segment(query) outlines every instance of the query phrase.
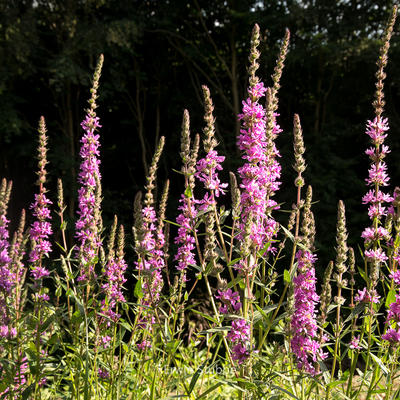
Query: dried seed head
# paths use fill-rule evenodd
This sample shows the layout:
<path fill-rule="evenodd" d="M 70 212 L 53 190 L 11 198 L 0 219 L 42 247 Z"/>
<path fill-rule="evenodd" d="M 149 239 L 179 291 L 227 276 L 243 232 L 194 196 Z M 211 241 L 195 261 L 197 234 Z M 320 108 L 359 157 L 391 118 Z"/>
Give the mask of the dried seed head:
<path fill-rule="evenodd" d="M 119 228 L 117 242 L 117 256 L 120 261 L 123 260 L 124 256 L 125 240 L 124 226 L 121 224 Z"/>
<path fill-rule="evenodd" d="M 307 188 L 306 198 L 303 209 L 303 219 L 301 228 L 302 238 L 302 242 L 307 249 L 312 250 L 313 243 L 315 234 L 315 225 L 313 216 L 311 211 L 312 195 L 312 187 L 309 185 Z"/>
<path fill-rule="evenodd" d="M 133 230 L 135 246 L 135 250 L 138 251 L 140 242 L 142 241 L 144 232 L 143 231 L 143 226 L 142 203 L 142 194 L 140 191 L 136 194 L 134 202 L 134 225 Z"/>
<path fill-rule="evenodd" d="M 375 99 L 373 103 L 374 108 L 376 116 L 380 118 L 384 108 L 385 103 L 383 90 L 384 86 L 384 81 L 386 77 L 386 74 L 384 70 L 387 64 L 388 58 L 388 52 L 390 45 L 390 41 L 393 31 L 393 29 L 397 14 L 397 6 L 395 5 L 389 18 L 384 35 L 383 43 L 380 49 L 380 54 L 379 58 L 377 62 L 378 70 L 376 74 L 377 81 L 376 86 Z"/>
<path fill-rule="evenodd" d="M 207 154 L 214 149 L 218 144 L 214 137 L 215 133 L 215 119 L 213 116 L 213 112 L 214 108 L 211 97 L 208 87 L 203 85 L 202 88 L 204 97 L 205 105 L 205 110 L 204 121 L 207 123 L 203 131 L 205 136 L 203 143 L 204 149 Z"/>
<path fill-rule="evenodd" d="M 57 181 L 57 203 L 61 214 L 64 211 L 65 207 L 63 193 L 63 186 L 62 181 L 59 177 Z"/>
<path fill-rule="evenodd" d="M 337 255 L 336 258 L 335 266 L 338 273 L 338 277 L 337 280 L 338 286 L 342 286 L 342 274 L 348 270 L 346 265 L 348 249 L 347 244 L 347 232 L 346 228 L 345 207 L 343 201 L 340 200 L 338 206 L 337 228 L 336 241 L 337 245 L 336 250 Z"/>
<path fill-rule="evenodd" d="M 46 166 L 48 162 L 46 157 L 47 153 L 47 141 L 48 141 L 46 133 L 47 131 L 44 117 L 40 117 L 38 133 L 39 133 L 38 158 L 38 173 L 37 171 L 38 178 L 37 185 L 43 185 L 46 181 L 46 176 L 47 172 L 46 170 Z"/>
<path fill-rule="evenodd" d="M 145 187 L 146 191 L 144 203 L 146 207 L 152 207 L 154 203 L 153 191 L 155 187 L 156 174 L 159 160 L 165 143 L 165 138 L 166 137 L 162 136 L 159 141 L 157 148 L 155 152 L 150 166 L 149 171 L 147 178 L 147 183 Z"/>
<path fill-rule="evenodd" d="M 349 271 L 351 278 L 349 282 L 351 286 L 354 286 L 355 284 L 354 276 L 355 274 L 355 258 L 354 249 L 351 247 L 349 247 L 348 259 Z"/>
<path fill-rule="evenodd" d="M 110 230 L 109 238 L 107 246 L 107 259 L 108 261 L 114 258 L 115 253 L 114 249 L 116 233 L 118 223 L 118 219 L 116 214 L 114 217 L 113 223 Z"/>
<path fill-rule="evenodd" d="M 290 231 L 292 231 L 294 227 L 296 218 L 297 210 L 297 208 L 295 204 L 293 204 L 291 213 L 290 214 L 287 229 Z"/>
<path fill-rule="evenodd" d="M 163 230 L 165 217 L 166 213 L 167 203 L 169 191 L 169 181 L 168 179 L 165 183 L 159 207 L 158 218 L 158 232 L 160 232 Z"/>
<path fill-rule="evenodd" d="M 12 187 L 12 181 L 8 181 L 8 183 L 6 179 L 3 179 L 2 182 L 0 189 L 0 215 L 4 215 L 7 213 L 8 205 L 10 198 Z"/>
<path fill-rule="evenodd" d="M 190 186 L 193 191 L 193 189 L 195 185 L 195 177 L 194 175 L 196 171 L 196 166 L 198 155 L 200 143 L 200 135 L 196 133 L 195 137 L 191 152 L 189 164 L 188 162 L 188 174 L 190 174 L 188 178 L 189 186 Z"/>
<path fill-rule="evenodd" d="M 278 107 L 278 98 L 277 94 L 280 88 L 280 81 L 282 74 L 284 66 L 284 62 L 286 58 L 290 37 L 290 30 L 286 29 L 285 35 L 274 70 L 274 74 L 272 76 L 273 83 L 272 92 L 272 109 L 274 113 Z"/>
<path fill-rule="evenodd" d="M 298 175 L 295 181 L 295 185 L 302 187 L 304 184 L 304 180 L 301 175 L 305 171 L 306 167 L 305 161 L 303 157 L 305 150 L 301 125 L 299 116 L 296 113 L 294 116 L 294 147 L 295 163 L 293 167 L 298 174 Z"/>
<path fill-rule="evenodd" d="M 332 299 L 331 293 L 332 291 L 330 282 L 334 264 L 333 261 L 330 261 L 324 273 L 324 276 L 322 288 L 320 300 L 321 302 L 321 307 L 320 305 L 321 313 L 320 320 L 322 326 L 325 322 L 327 317 L 327 311 Z"/>
<path fill-rule="evenodd" d="M 249 80 L 250 88 L 254 88 L 259 81 L 258 77 L 256 76 L 256 72 L 259 67 L 258 61 L 260 54 L 258 48 L 260 41 L 260 28 L 256 23 L 253 28 L 251 39 L 250 51 L 249 60 L 250 64 L 248 70 L 249 76 Z"/>
<path fill-rule="evenodd" d="M 96 110 L 97 106 L 96 101 L 98 97 L 97 92 L 99 86 L 99 82 L 101 74 L 104 58 L 103 54 L 100 54 L 98 62 L 95 71 L 94 71 L 92 88 L 90 89 L 91 97 L 88 101 L 90 107 L 87 111 L 89 115 L 93 118 L 96 117 L 95 108 Z"/>
<path fill-rule="evenodd" d="M 236 220 L 240 218 L 240 201 L 241 197 L 240 190 L 238 186 L 235 174 L 232 172 L 230 172 L 231 195 L 232 199 L 232 216 L 234 220 Z"/>
<path fill-rule="evenodd" d="M 181 138 L 181 150 L 180 155 L 183 163 L 182 170 L 185 174 L 185 165 L 189 162 L 190 158 L 190 118 L 188 110 L 184 110 L 182 125 Z"/>

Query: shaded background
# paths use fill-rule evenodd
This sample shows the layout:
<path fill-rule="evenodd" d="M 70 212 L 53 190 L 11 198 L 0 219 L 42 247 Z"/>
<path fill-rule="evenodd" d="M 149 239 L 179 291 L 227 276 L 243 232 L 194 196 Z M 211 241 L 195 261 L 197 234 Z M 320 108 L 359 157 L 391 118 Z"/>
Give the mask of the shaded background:
<path fill-rule="evenodd" d="M 368 138 L 364 133 L 366 120 L 374 118 L 372 104 L 375 85 L 375 74 L 381 36 L 393 1 L 273 0 L 258 1 L 236 0 L 198 0 L 108 1 L 104 0 L 22 1 L 0 0 L 0 176 L 15 181 L 9 216 L 16 221 L 22 207 L 28 208 L 33 198 L 36 166 L 35 153 L 37 123 L 42 114 L 47 119 L 49 140 L 49 195 L 55 202 L 56 178 L 63 177 L 69 210 L 70 227 L 72 227 L 76 200 L 80 125 L 87 102 L 92 74 L 99 54 L 104 52 L 105 60 L 101 81 L 98 114 L 102 122 L 101 143 L 105 225 L 108 226 L 115 211 L 126 225 L 132 225 L 132 205 L 135 193 L 143 188 L 146 171 L 159 136 L 166 136 L 166 146 L 158 173 L 160 185 L 168 177 L 172 182 L 168 219 L 174 219 L 182 185 L 181 177 L 172 170 L 180 168 L 178 153 L 181 121 L 184 107 L 190 111 L 192 133 L 201 132 L 203 126 L 202 83 L 209 86 L 214 102 L 220 153 L 226 156 L 224 177 L 227 182 L 227 171 L 236 169 L 242 163 L 235 144 L 239 126 L 236 117 L 246 93 L 247 79 L 246 69 L 251 30 L 255 22 L 261 26 L 262 37 L 259 75 L 268 86 L 286 26 L 291 30 L 291 40 L 279 98 L 279 122 L 284 131 L 276 143 L 282 154 L 283 184 L 276 197 L 289 210 L 295 198 L 292 146 L 292 122 L 294 113 L 300 113 L 306 147 L 306 182 L 313 185 L 320 265 L 324 266 L 333 257 L 337 201 L 342 198 L 346 203 L 350 244 L 358 243 L 362 229 L 369 224 L 366 209 L 359 203 L 366 190 L 363 180 L 367 177 L 368 159 L 364 152 L 368 145 Z M 400 49 L 397 23 L 390 50 L 385 91 L 387 104 L 385 114 L 389 119 L 391 129 L 387 141 L 392 151 L 387 160 L 393 187 L 400 182 L 400 166 L 398 162 L 400 117 L 397 110 L 400 93 Z"/>

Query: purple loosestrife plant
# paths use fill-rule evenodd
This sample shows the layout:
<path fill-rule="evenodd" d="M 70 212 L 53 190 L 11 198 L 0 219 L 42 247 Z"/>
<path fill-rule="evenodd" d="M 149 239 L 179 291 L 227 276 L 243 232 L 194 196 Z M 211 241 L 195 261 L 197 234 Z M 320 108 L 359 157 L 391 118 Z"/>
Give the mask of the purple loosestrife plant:
<path fill-rule="evenodd" d="M 176 269 L 180 271 L 183 281 L 186 281 L 186 271 L 188 266 L 197 264 L 194 251 L 196 247 L 196 243 L 194 235 L 194 222 L 197 216 L 196 201 L 193 194 L 195 183 L 194 175 L 196 171 L 195 167 L 196 163 L 199 146 L 199 137 L 197 134 L 193 148 L 191 150 L 190 129 L 190 120 L 189 113 L 186 109 L 183 116 L 181 139 L 181 150 L 180 154 L 182 161 L 182 172 L 185 178 L 185 193 L 180 197 L 178 210 L 181 212 L 175 220 L 179 226 L 177 235 L 174 242 L 178 245 L 178 249 L 174 259 L 177 263 Z"/>
<path fill-rule="evenodd" d="M 230 330 L 227 336 L 230 341 L 233 345 L 232 350 L 232 359 L 238 362 L 239 365 L 245 362 L 249 358 L 250 354 L 250 336 L 251 338 L 250 329 L 250 323 L 243 319 L 236 319 L 232 321 L 232 325 Z"/>
<path fill-rule="evenodd" d="M 127 266 L 124 257 L 124 248 L 125 238 L 123 226 L 121 224 L 118 236 L 118 245 L 117 254 L 112 250 L 104 272 L 106 283 L 102 285 L 102 289 L 106 297 L 102 302 L 102 313 L 107 316 L 113 321 L 116 322 L 119 316 L 116 310 L 118 304 L 127 302 L 122 292 L 124 283 L 126 282 L 125 273 Z"/>
<path fill-rule="evenodd" d="M 53 203 L 45 195 L 46 191 L 45 184 L 46 183 L 47 145 L 46 127 L 44 117 L 41 117 L 39 124 L 38 169 L 38 177 L 39 193 L 35 195 L 35 200 L 30 207 L 33 211 L 32 214 L 36 219 L 32 224 L 29 232 L 32 243 L 32 249 L 29 255 L 29 260 L 31 263 L 31 275 L 34 279 L 35 287 L 38 289 L 42 287 L 42 279 L 49 275 L 49 271 L 42 265 L 43 257 L 48 256 L 52 249 L 49 239 L 52 234 L 51 219 L 50 209 L 47 207 Z M 36 293 L 37 299 L 49 300 L 49 296 L 41 289 Z"/>
<path fill-rule="evenodd" d="M 81 124 L 84 134 L 81 140 L 81 147 L 80 152 L 81 162 L 78 180 L 81 186 L 78 192 L 78 196 L 79 208 L 77 212 L 78 218 L 76 225 L 76 232 L 75 236 L 78 241 L 78 246 L 77 250 L 80 267 L 78 280 L 84 282 L 91 281 L 95 276 L 94 268 L 97 261 L 98 253 L 101 246 L 99 213 L 98 194 L 100 190 L 100 179 L 101 177 L 99 169 L 100 160 L 99 145 L 99 135 L 95 133 L 101 126 L 95 112 L 98 86 L 103 62 L 103 56 L 101 55 L 95 71 L 91 93 L 91 97 L 85 118 Z"/>
<path fill-rule="evenodd" d="M 314 263 L 316 259 L 315 255 L 309 251 L 303 250 L 298 250 L 296 257 L 298 264 L 297 270 L 299 274 L 293 279 L 294 289 L 294 312 L 291 322 L 291 331 L 292 335 L 291 346 L 293 352 L 297 358 L 299 368 L 312 375 L 316 373 L 315 365 L 318 360 L 325 357 L 320 347 L 320 343 L 317 339 L 317 333 L 318 329 L 316 321 L 316 313 L 315 308 L 320 298 L 316 293 L 316 283 Z"/>
<path fill-rule="evenodd" d="M 12 186 L 11 182 L 8 183 L 4 178 L 0 190 L 0 329 L 8 332 L 9 330 L 8 323 L 9 325 L 9 312 L 7 304 L 7 300 L 11 293 L 14 285 L 15 275 L 11 269 L 11 260 L 9 252 L 9 236 L 8 227 L 9 221 L 6 215 L 9 198 Z"/>
<path fill-rule="evenodd" d="M 306 200 L 304 205 L 302 231 L 302 248 L 296 252 L 297 268 L 297 276 L 293 279 L 294 293 L 294 311 L 291 320 L 290 328 L 291 332 L 291 349 L 297 359 L 299 369 L 315 376 L 316 370 L 315 366 L 318 360 L 326 358 L 326 354 L 322 351 L 320 342 L 318 339 L 318 328 L 316 320 L 316 306 L 319 301 L 319 297 L 316 292 L 316 281 L 314 264 L 316 260 L 316 256 L 312 252 L 314 245 L 314 219 L 311 211 L 312 191 L 309 185 L 307 192 Z"/>
<path fill-rule="evenodd" d="M 224 161 L 225 157 L 219 155 L 215 149 L 218 144 L 215 138 L 215 120 L 213 114 L 214 107 L 208 87 L 202 85 L 205 107 L 205 113 L 204 120 L 207 124 L 203 130 L 204 134 L 203 145 L 206 156 L 197 162 L 195 177 L 203 184 L 206 191 L 204 197 L 198 201 L 200 211 L 207 211 L 204 218 L 205 226 L 205 237 L 203 262 L 211 265 L 211 271 L 220 280 L 219 274 L 221 270 L 221 266 L 216 264 L 218 257 L 216 252 L 217 242 L 215 231 L 218 230 L 220 237 L 220 245 L 224 252 L 226 260 L 228 260 L 227 252 L 222 235 L 218 218 L 217 203 L 217 199 L 221 194 L 225 194 L 225 190 L 228 185 L 220 182 L 217 170 L 221 172 L 222 168 L 220 163 Z"/>
<path fill-rule="evenodd" d="M 389 177 L 387 173 L 387 166 L 384 160 L 385 156 L 390 152 L 389 148 L 384 143 L 389 127 L 387 118 L 382 117 L 385 102 L 383 88 L 386 75 L 384 71 L 387 64 L 387 57 L 390 44 L 390 40 L 393 30 L 397 9 L 392 14 L 385 32 L 384 42 L 380 50 L 380 56 L 378 62 L 377 80 L 375 98 L 373 104 L 375 112 L 375 118 L 371 121 L 367 121 L 366 132 L 371 141 L 372 147 L 368 148 L 365 153 L 369 156 L 371 163 L 369 170 L 369 175 L 366 179 L 366 184 L 371 188 L 362 199 L 363 204 L 369 204 L 368 214 L 373 224 L 362 232 L 362 236 L 365 241 L 365 246 L 364 257 L 371 265 L 368 288 L 369 297 L 373 299 L 375 288 L 379 278 L 381 267 L 388 259 L 387 255 L 381 244 L 382 240 L 391 241 L 389 233 L 382 225 L 384 217 L 389 213 L 385 203 L 392 204 L 393 198 L 381 190 L 383 187 L 388 186 L 389 181 Z"/>
<path fill-rule="evenodd" d="M 144 207 L 142 207 L 140 200 L 135 204 L 137 217 L 135 223 L 135 241 L 136 251 L 139 258 L 136 264 L 139 275 L 140 282 L 142 283 L 140 303 L 143 307 L 141 311 L 141 318 L 139 326 L 151 333 L 152 325 L 155 321 L 154 310 L 157 306 L 159 301 L 163 284 L 163 280 L 162 271 L 165 266 L 165 256 L 164 252 L 165 238 L 164 233 L 162 228 L 163 224 L 162 220 L 164 216 L 157 217 L 154 205 L 153 191 L 155 187 L 156 173 L 158 164 L 165 142 L 165 138 L 161 137 L 152 161 L 147 179 Z M 138 348 L 142 350 L 150 347 L 150 342 L 144 337 L 141 343 L 138 344 Z M 167 193 L 162 197 L 166 203 Z M 161 208 L 165 209 L 165 205 Z M 163 192 L 166 193 L 168 189 Z"/>
<path fill-rule="evenodd" d="M 259 44 L 259 28 L 257 24 L 253 30 L 250 57 L 249 55 L 250 66 L 249 70 L 250 74 L 248 93 L 249 97 L 243 103 L 242 113 L 238 116 L 242 123 L 238 140 L 238 147 L 243 153 L 242 157 L 246 162 L 238 171 L 241 181 L 240 186 L 242 190 L 241 197 L 241 213 L 242 217 L 239 227 L 239 240 L 243 240 L 249 230 L 250 247 L 254 251 L 258 251 L 269 244 L 268 248 L 272 251 L 271 242 L 277 232 L 278 226 L 275 220 L 269 216 L 270 210 L 278 208 L 277 203 L 270 198 L 279 188 L 280 166 L 276 159 L 279 154 L 274 143 L 274 139 L 281 131 L 276 122 L 276 115 L 273 111 L 272 90 L 269 90 L 269 113 L 270 120 L 267 120 L 266 112 L 260 101 L 265 95 L 268 90 L 255 74 L 259 66 L 257 62 L 260 54 L 257 48 Z M 253 270 L 256 266 L 247 264 L 243 261 L 237 266 L 244 272 Z"/>

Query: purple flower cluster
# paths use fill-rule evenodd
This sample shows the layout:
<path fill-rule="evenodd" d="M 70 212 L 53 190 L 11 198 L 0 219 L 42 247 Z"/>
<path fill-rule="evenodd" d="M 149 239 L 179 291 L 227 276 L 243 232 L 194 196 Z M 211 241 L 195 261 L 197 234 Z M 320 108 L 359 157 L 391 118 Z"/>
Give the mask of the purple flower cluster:
<path fill-rule="evenodd" d="M 29 256 L 30 258 L 30 262 L 33 263 L 33 268 L 31 273 L 35 280 L 39 280 L 49 275 L 49 271 L 41 266 L 41 261 L 44 255 L 48 255 L 51 251 L 51 244 L 48 239 L 52 233 L 51 223 L 48 221 L 51 219 L 50 210 L 47 206 L 53 203 L 45 196 L 43 185 L 40 185 L 40 194 L 35 194 L 35 201 L 30 207 L 33 211 L 33 216 L 38 219 L 31 224 L 30 237 L 34 244 Z"/>
<path fill-rule="evenodd" d="M 124 275 L 127 265 L 122 254 L 120 254 L 116 257 L 111 257 L 106 266 L 105 271 L 106 283 L 101 286 L 107 298 L 102 300 L 101 307 L 102 313 L 110 318 L 110 320 L 116 322 L 119 318 L 121 316 L 114 311 L 118 303 L 125 303 L 126 301 L 122 291 L 123 285 L 127 280 Z M 108 335 L 102 338 L 104 348 L 111 339 Z M 110 321 L 108 321 L 107 326 L 111 325 Z"/>
<path fill-rule="evenodd" d="M 110 376 L 109 372 L 107 370 L 100 368 L 98 368 L 98 375 L 100 379 L 107 380 Z"/>
<path fill-rule="evenodd" d="M 396 301 L 390 304 L 387 317 L 386 324 L 389 326 L 391 326 L 382 337 L 382 339 L 386 340 L 392 343 L 400 343 L 400 331 L 399 327 L 400 317 L 400 295 L 396 295 Z M 396 325 L 396 329 L 392 328 Z"/>
<path fill-rule="evenodd" d="M 123 257 L 112 257 L 106 265 L 105 274 L 107 281 L 107 283 L 102 286 L 102 288 L 107 296 L 108 300 L 114 304 L 118 302 L 122 303 L 126 302 L 122 290 L 123 285 L 127 280 L 124 275 L 127 265 Z M 112 307 L 110 303 L 111 309 Z"/>
<path fill-rule="evenodd" d="M 386 154 L 390 152 L 387 146 L 383 145 L 384 140 L 387 136 L 386 132 L 389 128 L 387 118 L 382 119 L 377 117 L 372 121 L 368 121 L 367 126 L 366 133 L 371 139 L 373 146 L 365 151 L 371 161 L 371 166 L 369 170 L 369 175 L 366 181 L 367 185 L 372 187 L 362 199 L 363 204 L 369 204 L 368 215 L 372 221 L 378 220 L 362 232 L 362 236 L 365 240 L 365 255 L 368 260 L 382 263 L 386 261 L 387 257 L 384 251 L 380 248 L 375 246 L 381 239 L 390 240 L 388 231 L 378 225 L 383 216 L 387 215 L 388 211 L 385 203 L 392 204 L 393 198 L 380 190 L 380 186 L 387 186 L 389 181 L 386 164 L 383 160 Z M 370 249 L 371 245 L 375 248 Z"/>
<path fill-rule="evenodd" d="M 178 246 L 178 250 L 174 260 L 178 262 L 177 269 L 180 271 L 185 271 L 189 265 L 193 265 L 196 263 L 194 251 L 195 247 L 195 239 L 192 232 L 194 231 L 193 222 L 197 214 L 197 211 L 194 205 L 194 198 L 189 199 L 183 194 L 180 200 L 181 205 L 178 208 L 181 212 L 176 219 L 177 224 L 179 224 L 178 233 L 177 237 L 175 238 L 175 242 Z M 186 281 L 186 276 L 184 273 L 184 278 Z"/>
<path fill-rule="evenodd" d="M 143 286 L 142 288 L 144 293 L 143 304 L 148 305 L 155 304 L 158 302 L 163 284 L 162 272 L 161 272 L 165 265 L 164 254 L 163 248 L 165 243 L 164 233 L 156 229 L 156 222 L 157 220 L 155 210 L 151 205 L 142 209 L 144 237 L 140 244 L 142 250 L 146 256 L 141 259 L 137 265 L 138 269 L 143 275 Z"/>
<path fill-rule="evenodd" d="M 292 332 L 291 347 L 293 352 L 297 358 L 299 368 L 312 375 L 316 374 L 315 364 L 319 359 L 323 359 L 327 356 L 322 351 L 319 341 L 315 339 L 317 336 L 316 314 L 315 307 L 319 300 L 319 296 L 316 293 L 316 282 L 314 264 L 316 257 L 310 251 L 300 250 L 296 254 L 298 275 L 293 279 L 294 287 L 294 311 L 291 322 L 291 334 Z"/>
<path fill-rule="evenodd" d="M 162 270 L 165 266 L 164 249 L 165 237 L 162 229 L 157 229 L 156 223 L 157 221 L 155 210 L 151 205 L 143 208 L 142 212 L 143 224 L 143 237 L 139 244 L 141 257 L 136 264 L 137 268 L 142 279 L 142 285 L 143 297 L 141 300 L 141 304 L 147 307 L 143 309 L 142 316 L 139 325 L 142 329 L 146 329 L 151 330 L 155 320 L 152 314 L 150 307 L 154 307 L 158 303 L 163 285 Z M 150 347 L 150 343 L 143 339 L 142 343 L 138 344 L 138 348 L 142 350 Z"/>
<path fill-rule="evenodd" d="M 9 295 L 11 295 L 14 284 L 16 278 L 11 269 L 11 259 L 9 255 L 9 238 L 8 225 L 9 221 L 4 214 L 0 216 L 0 331 L 3 332 L 8 331 L 9 327 L 8 326 L 9 321 L 6 300 Z"/>
<path fill-rule="evenodd" d="M 240 186 L 243 190 L 241 196 L 241 209 L 242 217 L 240 225 L 241 234 L 239 239 L 243 237 L 246 223 L 251 214 L 253 222 L 251 228 L 250 238 L 253 246 L 258 250 L 271 240 L 276 233 L 277 225 L 275 220 L 267 216 L 268 210 L 279 208 L 277 203 L 270 198 L 279 187 L 279 180 L 281 168 L 276 159 L 279 153 L 274 144 L 269 148 L 266 133 L 266 113 L 259 101 L 265 94 L 266 90 L 262 82 L 257 84 L 248 90 L 249 98 L 243 102 L 243 112 L 238 117 L 242 122 L 242 126 L 238 140 L 238 148 L 245 153 L 241 156 L 247 162 L 237 170 L 241 178 Z M 274 138 L 281 131 L 274 118 L 272 134 Z"/>
<path fill-rule="evenodd" d="M 233 312 L 235 312 L 239 311 L 241 307 L 240 296 L 238 292 L 233 292 L 231 288 L 224 290 L 218 290 L 218 294 L 215 297 L 220 300 L 223 304 L 219 309 L 219 311 L 223 314 L 227 314 L 230 308 Z"/>
<path fill-rule="evenodd" d="M 9 256 L 9 240 L 8 225 L 9 221 L 5 215 L 1 215 L 0 218 L 0 292 L 5 292 L 3 293 L 9 294 L 13 285 L 14 277 L 10 269 L 10 264 L 11 260 Z"/>
<path fill-rule="evenodd" d="M 238 364 L 242 364 L 250 355 L 249 347 L 250 339 L 250 324 L 246 320 L 242 319 L 236 319 L 232 321 L 231 329 L 227 335 L 228 339 L 235 345 L 232 348 L 232 359 L 238 362 Z"/>
<path fill-rule="evenodd" d="M 85 281 L 89 279 L 94 272 L 94 261 L 98 253 L 101 243 L 98 230 L 98 222 L 96 219 L 96 197 L 97 181 L 101 176 L 99 170 L 99 135 L 94 132 L 100 127 L 99 118 L 88 114 L 81 125 L 85 133 L 80 141 L 82 145 L 80 151 L 80 156 L 82 161 L 78 180 L 81 186 L 78 192 L 79 210 L 77 211 L 79 218 L 76 224 L 76 237 L 79 242 L 78 253 L 82 266 L 78 280 Z"/>
<path fill-rule="evenodd" d="M 362 291 L 358 289 L 358 294 L 353 299 L 357 302 L 370 303 L 370 302 L 374 303 L 378 303 L 380 298 L 375 289 L 368 291 L 365 287 Z"/>
<path fill-rule="evenodd" d="M 197 171 L 195 175 L 204 185 L 205 189 L 212 191 L 210 197 L 207 192 L 203 199 L 199 201 L 200 205 L 199 210 L 207 210 L 210 206 L 214 206 L 216 204 L 214 196 L 219 197 L 220 193 L 224 194 L 228 184 L 220 182 L 217 171 L 223 169 L 220 163 L 225 160 L 225 156 L 219 156 L 216 150 L 210 150 L 204 158 L 200 159 L 197 163 L 196 167 Z"/>

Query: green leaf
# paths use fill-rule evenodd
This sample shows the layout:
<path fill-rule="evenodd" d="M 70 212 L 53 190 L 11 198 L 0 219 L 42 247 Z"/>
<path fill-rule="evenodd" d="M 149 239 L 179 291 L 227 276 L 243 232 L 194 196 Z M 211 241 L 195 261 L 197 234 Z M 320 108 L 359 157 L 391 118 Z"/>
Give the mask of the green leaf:
<path fill-rule="evenodd" d="M 280 227 L 284 232 L 287 237 L 293 242 L 295 241 L 294 235 L 286 228 L 282 225 Z"/>
<path fill-rule="evenodd" d="M 284 271 L 284 281 L 285 283 L 289 283 L 291 282 L 291 278 L 290 273 L 286 268 Z"/>
<path fill-rule="evenodd" d="M 80 309 L 76 310 L 73 314 L 71 318 L 71 322 L 72 324 L 79 323 L 82 321 L 82 316 L 79 310 Z"/>
<path fill-rule="evenodd" d="M 186 198 L 190 198 L 192 197 L 192 193 L 191 188 L 190 186 L 187 186 L 184 193 Z"/>
<path fill-rule="evenodd" d="M 241 259 L 240 257 L 238 258 L 233 259 L 229 264 L 228 262 L 228 267 L 231 266 L 232 266 L 238 263 Z"/>
<path fill-rule="evenodd" d="M 376 355 L 371 352 L 370 354 L 372 358 L 379 366 L 384 374 L 387 375 L 389 374 L 389 372 L 387 368 L 384 364 L 381 359 L 376 356 Z"/>
<path fill-rule="evenodd" d="M 278 304 L 271 305 L 264 308 L 265 309 L 260 308 L 256 303 L 255 306 L 257 309 L 257 310 L 254 314 L 254 322 L 256 322 L 261 319 L 262 316 L 268 324 L 270 321 L 270 319 L 268 315 L 271 311 L 275 310 L 278 306 Z M 284 305 L 284 303 L 281 304 Z"/>
<path fill-rule="evenodd" d="M 150 398 L 151 400 L 155 400 L 156 393 L 155 389 L 156 375 L 157 368 L 154 368 L 154 372 L 151 388 Z"/>
<path fill-rule="evenodd" d="M 362 268 L 358 267 L 358 270 L 360 275 L 366 283 L 367 281 L 368 283 L 368 278 L 365 273 L 365 272 Z"/>
<path fill-rule="evenodd" d="M 390 289 L 390 290 L 387 295 L 385 303 L 385 307 L 388 308 L 389 308 L 390 304 L 394 303 L 396 300 L 396 293 L 394 289 Z"/>
<path fill-rule="evenodd" d="M 54 314 L 52 315 L 48 318 L 46 320 L 43 324 L 40 325 L 40 329 L 39 330 L 40 332 L 44 332 L 48 327 L 54 320 L 55 319 L 55 315 Z"/>
<path fill-rule="evenodd" d="M 362 302 L 356 306 L 352 311 L 351 313 L 347 318 L 344 323 L 345 324 L 350 321 L 356 316 L 360 314 L 364 310 L 365 306 L 365 303 L 362 303 Z"/>
<path fill-rule="evenodd" d="M 192 392 L 196 384 L 196 383 L 200 376 L 203 371 L 204 366 L 207 364 L 207 360 L 197 369 L 192 378 L 189 386 L 189 390 L 188 394 L 190 395 Z"/>
<path fill-rule="evenodd" d="M 134 292 L 135 297 L 139 299 L 143 298 L 144 295 L 142 289 L 142 283 L 140 279 L 136 282 Z"/>
<path fill-rule="evenodd" d="M 198 397 L 197 396 L 197 400 L 198 400 L 205 397 L 216 389 L 223 384 L 220 382 L 214 385 L 210 388 L 204 392 Z"/>
<path fill-rule="evenodd" d="M 293 394 L 291 393 L 287 390 L 283 388 L 278 386 L 272 385 L 271 387 L 276 390 L 282 391 L 283 392 L 290 396 L 292 398 L 299 400 L 299 398 Z"/>
<path fill-rule="evenodd" d="M 228 331 L 232 328 L 228 327 L 215 327 L 217 328 L 213 328 L 199 332 L 199 334 L 214 333 L 219 332 Z"/>

